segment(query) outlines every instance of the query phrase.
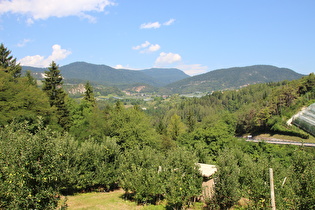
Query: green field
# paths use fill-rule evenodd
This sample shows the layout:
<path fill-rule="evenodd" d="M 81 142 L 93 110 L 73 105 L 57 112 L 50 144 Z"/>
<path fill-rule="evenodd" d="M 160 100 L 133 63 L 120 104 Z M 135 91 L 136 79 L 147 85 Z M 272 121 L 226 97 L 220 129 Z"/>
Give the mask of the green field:
<path fill-rule="evenodd" d="M 156 206 L 146 206 L 138 205 L 134 202 L 126 200 L 122 198 L 124 191 L 122 190 L 115 190 L 117 191 L 109 192 L 97 192 L 77 194 L 77 195 L 67 197 L 67 201 L 68 209 L 70 210 L 74 209 L 79 210 L 102 210 L 106 209 L 115 210 L 126 210 L 124 209 L 133 210 L 137 209 L 146 210 L 153 210 L 164 209 L 164 206 L 160 205 Z"/>

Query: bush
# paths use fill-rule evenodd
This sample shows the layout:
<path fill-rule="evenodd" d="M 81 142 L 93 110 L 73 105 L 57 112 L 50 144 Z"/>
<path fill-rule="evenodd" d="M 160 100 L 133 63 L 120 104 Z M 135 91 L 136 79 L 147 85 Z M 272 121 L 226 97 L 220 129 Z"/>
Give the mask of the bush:
<path fill-rule="evenodd" d="M 155 204 L 160 200 L 165 199 L 168 206 L 177 209 L 189 204 L 192 198 L 199 196 L 201 193 L 202 178 L 195 164 L 197 159 L 190 153 L 181 149 L 177 149 L 171 150 L 164 154 L 149 147 L 145 147 L 142 149 L 135 149 L 126 151 L 122 157 L 120 171 L 121 176 L 120 180 L 120 184 L 130 198 L 134 199 L 139 203 L 150 203 Z"/>
<path fill-rule="evenodd" d="M 23 123 L 13 123 L 0 130 L 0 209 L 56 209 L 60 196 L 60 192 L 68 194 L 79 190 L 93 188 L 97 186 L 102 186 L 107 190 L 111 189 L 116 186 L 117 182 L 116 166 L 119 154 L 119 148 L 114 139 L 107 138 L 101 142 L 97 142 L 92 139 L 82 143 L 81 145 L 66 133 L 62 134 L 42 127 L 39 122 L 36 134 L 31 133 L 27 122 Z"/>
<path fill-rule="evenodd" d="M 62 175 L 61 170 L 59 165 L 62 160 L 62 155 L 57 140 L 60 136 L 47 130 L 40 130 L 34 135 L 30 134 L 27 130 L 26 124 L 20 123 L 22 124 L 12 124 L 5 127 L 0 131 L 0 200 L 1 198 L 0 208 L 9 209 L 52 209 L 56 208 L 59 198 L 59 192 Z"/>

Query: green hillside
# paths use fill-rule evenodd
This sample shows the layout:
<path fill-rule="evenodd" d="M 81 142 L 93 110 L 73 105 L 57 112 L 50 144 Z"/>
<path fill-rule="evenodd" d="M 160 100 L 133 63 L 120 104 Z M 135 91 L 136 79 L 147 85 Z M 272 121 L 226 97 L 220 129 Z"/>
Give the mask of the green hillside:
<path fill-rule="evenodd" d="M 88 81 L 109 86 L 126 87 L 131 87 L 135 84 L 146 84 L 152 86 L 158 87 L 166 85 L 184 78 L 190 77 L 180 70 L 176 69 L 165 69 L 157 68 L 137 71 L 133 70 L 120 69 L 116 69 L 106 65 L 100 65 L 92 64 L 84 62 L 76 62 L 60 67 L 62 75 L 66 81 Z M 42 78 L 41 72 L 42 73 L 48 69 L 44 68 L 38 68 L 34 67 L 24 66 L 23 70 L 31 70 L 36 78 Z"/>
<path fill-rule="evenodd" d="M 276 82 L 286 80 L 292 80 L 301 78 L 304 75 L 296 73 L 292 70 L 285 68 L 279 68 L 274 66 L 266 65 L 253 65 L 255 66 L 238 67 L 223 69 L 216 70 L 179 81 L 171 84 L 166 87 L 172 90 L 172 92 L 181 93 L 189 93 L 198 91 L 203 92 L 209 92 L 217 90 L 233 89 L 237 89 L 241 87 L 246 85 L 253 84 L 271 82 Z"/>
<path fill-rule="evenodd" d="M 91 64 L 83 62 L 76 62 L 60 67 L 62 74 L 66 79 L 72 79 L 76 78 L 79 79 L 92 81 L 101 84 L 116 86 L 125 84 L 144 83 L 152 85 L 158 85 L 158 82 L 154 80 L 154 78 L 148 76 L 139 71 L 128 70 L 122 69 L 115 69 L 111 67 L 104 65 L 99 65 Z"/>

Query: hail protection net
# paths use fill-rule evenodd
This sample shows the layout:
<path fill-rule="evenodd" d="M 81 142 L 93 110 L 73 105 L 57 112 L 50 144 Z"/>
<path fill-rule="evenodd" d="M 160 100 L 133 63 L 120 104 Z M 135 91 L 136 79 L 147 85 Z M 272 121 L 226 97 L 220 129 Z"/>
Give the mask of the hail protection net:
<path fill-rule="evenodd" d="M 295 125 L 308 132 L 315 136 L 315 103 L 314 103 L 294 116 L 293 119 L 292 123 Z"/>

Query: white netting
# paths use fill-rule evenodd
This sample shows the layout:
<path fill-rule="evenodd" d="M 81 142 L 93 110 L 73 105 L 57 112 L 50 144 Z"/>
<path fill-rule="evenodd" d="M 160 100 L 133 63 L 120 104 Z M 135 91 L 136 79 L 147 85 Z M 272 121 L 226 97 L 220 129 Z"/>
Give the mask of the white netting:
<path fill-rule="evenodd" d="M 308 132 L 315 136 L 315 103 L 311 105 L 304 110 L 300 112 L 296 115 L 293 118 L 293 119 L 292 123 L 295 125 Z"/>

